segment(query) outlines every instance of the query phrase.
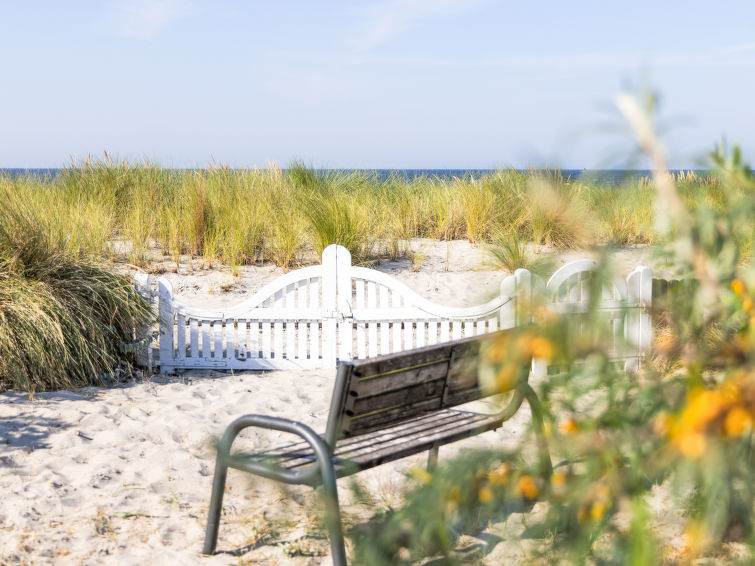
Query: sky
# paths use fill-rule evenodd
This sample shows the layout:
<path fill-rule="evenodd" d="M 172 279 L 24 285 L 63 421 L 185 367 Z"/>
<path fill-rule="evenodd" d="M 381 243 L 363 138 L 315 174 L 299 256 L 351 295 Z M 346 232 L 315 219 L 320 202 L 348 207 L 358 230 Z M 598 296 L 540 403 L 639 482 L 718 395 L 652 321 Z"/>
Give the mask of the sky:
<path fill-rule="evenodd" d="M 642 160 L 628 160 L 633 144 L 613 101 L 622 89 L 659 94 L 657 122 L 673 168 L 700 167 L 700 159 L 718 142 L 739 143 L 750 161 L 755 161 L 755 1 L 635 1 L 341 0 L 173 0 L 23 1 L 0 0 L 0 167 L 59 167 L 90 155 L 153 161 L 168 167 L 200 167 L 212 163 L 248 167 L 298 160 L 322 168 L 450 168 L 543 167 L 581 168 L 644 167 Z"/>

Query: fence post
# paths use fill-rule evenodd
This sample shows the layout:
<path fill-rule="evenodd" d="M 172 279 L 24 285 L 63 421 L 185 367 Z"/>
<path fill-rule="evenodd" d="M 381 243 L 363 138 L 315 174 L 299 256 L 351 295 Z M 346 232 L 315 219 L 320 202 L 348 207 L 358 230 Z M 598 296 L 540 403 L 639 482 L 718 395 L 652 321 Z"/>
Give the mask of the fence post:
<path fill-rule="evenodd" d="M 145 347 L 135 354 L 136 363 L 147 368 L 148 373 L 152 374 L 152 346 L 151 341 L 147 338 L 150 338 L 151 330 L 150 325 L 143 325 L 135 329 L 135 340 L 147 339 Z M 139 294 L 146 300 L 147 300 L 152 308 L 154 304 L 151 289 L 151 278 L 149 274 L 143 273 L 134 273 L 135 286 Z"/>
<path fill-rule="evenodd" d="M 171 365 L 173 358 L 174 330 L 174 313 L 172 304 L 173 294 L 172 284 L 166 279 L 161 277 L 158 281 L 159 313 L 159 335 L 160 373 L 168 373 L 174 369 Z"/>
<path fill-rule="evenodd" d="M 500 329 L 509 329 L 530 322 L 532 318 L 533 289 L 532 285 L 533 281 L 532 275 L 528 270 L 520 268 L 502 281 L 500 288 L 500 296 L 503 303 L 500 312 Z"/>
<path fill-rule="evenodd" d="M 503 329 L 509 329 L 516 326 L 517 296 L 517 279 L 515 275 L 509 275 L 501 282 L 500 289 L 500 297 L 503 303 L 500 310 L 499 328 Z"/>
<path fill-rule="evenodd" d="M 322 355 L 324 367 L 331 368 L 336 365 L 337 355 L 336 313 L 337 309 L 337 255 L 338 251 L 336 245 L 329 245 L 322 253 L 322 291 L 323 307 L 322 330 Z"/>
<path fill-rule="evenodd" d="M 650 352 L 652 344 L 652 322 L 651 317 L 652 295 L 652 269 L 646 266 L 639 266 L 627 277 L 627 296 L 629 307 L 626 318 L 625 336 L 632 348 L 635 357 L 628 359 L 625 365 L 626 371 L 636 371 L 642 358 Z"/>
<path fill-rule="evenodd" d="M 337 299 L 338 333 L 339 351 L 338 360 L 351 361 L 353 357 L 353 330 L 352 307 L 352 276 L 351 272 L 352 260 L 349 250 L 342 246 L 336 246 L 336 277 Z"/>

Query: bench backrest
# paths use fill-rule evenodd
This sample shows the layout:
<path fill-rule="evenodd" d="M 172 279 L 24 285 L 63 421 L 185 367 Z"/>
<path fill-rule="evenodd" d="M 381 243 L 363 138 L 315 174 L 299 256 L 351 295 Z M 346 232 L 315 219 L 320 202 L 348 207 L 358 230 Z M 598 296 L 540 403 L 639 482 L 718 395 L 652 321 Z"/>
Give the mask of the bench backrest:
<path fill-rule="evenodd" d="M 423 415 L 476 400 L 495 393 L 481 389 L 478 376 L 479 356 L 481 344 L 495 340 L 509 330 L 484 335 L 398 353 L 340 364 L 333 395 L 325 439 L 331 447 L 341 438 L 352 437 L 396 424 Z"/>

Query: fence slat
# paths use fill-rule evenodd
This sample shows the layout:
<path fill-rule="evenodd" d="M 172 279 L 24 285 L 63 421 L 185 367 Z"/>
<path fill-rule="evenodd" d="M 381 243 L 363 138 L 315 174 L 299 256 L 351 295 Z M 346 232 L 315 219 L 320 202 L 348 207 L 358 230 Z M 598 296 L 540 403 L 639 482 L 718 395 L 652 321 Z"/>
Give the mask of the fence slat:
<path fill-rule="evenodd" d="M 377 322 L 370 322 L 367 324 L 368 330 L 368 348 L 369 356 L 372 357 L 376 356 L 378 352 L 377 333 Z M 369 281 L 367 284 L 367 308 L 372 309 L 377 308 L 377 287 L 375 282 Z"/>
<path fill-rule="evenodd" d="M 271 322 L 263 322 L 261 325 L 261 341 L 262 345 L 261 350 L 261 358 L 266 359 L 271 359 Z"/>
<path fill-rule="evenodd" d="M 283 347 L 284 341 L 284 326 L 283 322 L 275 322 L 273 326 L 273 351 L 271 352 L 272 356 L 270 357 L 277 359 L 282 359 L 284 351 Z"/>
<path fill-rule="evenodd" d="M 322 350 L 323 362 L 326 367 L 332 367 L 336 364 L 337 354 L 337 328 L 336 324 L 337 296 L 337 254 L 338 248 L 330 246 L 323 250 L 322 296 L 324 315 L 322 326 Z"/>
<path fill-rule="evenodd" d="M 176 360 L 184 360 L 186 357 L 186 322 L 185 315 L 178 313 L 177 316 L 177 333 L 176 356 Z"/>
<path fill-rule="evenodd" d="M 428 332 L 428 336 L 427 345 L 434 345 L 438 343 L 438 325 L 437 321 L 431 321 L 427 323 Z"/>
<path fill-rule="evenodd" d="M 214 321 L 212 325 L 212 331 L 214 340 L 214 344 L 213 357 L 217 359 L 223 358 L 223 320 Z"/>
<path fill-rule="evenodd" d="M 190 339 L 190 356 L 196 360 L 199 356 L 199 339 L 198 322 L 195 318 L 191 318 L 189 323 Z"/>
<path fill-rule="evenodd" d="M 206 321 L 201 321 L 202 332 L 201 337 L 201 357 L 208 359 L 212 356 L 211 348 L 212 350 L 211 343 L 210 333 L 211 327 L 211 321 L 204 320 Z"/>

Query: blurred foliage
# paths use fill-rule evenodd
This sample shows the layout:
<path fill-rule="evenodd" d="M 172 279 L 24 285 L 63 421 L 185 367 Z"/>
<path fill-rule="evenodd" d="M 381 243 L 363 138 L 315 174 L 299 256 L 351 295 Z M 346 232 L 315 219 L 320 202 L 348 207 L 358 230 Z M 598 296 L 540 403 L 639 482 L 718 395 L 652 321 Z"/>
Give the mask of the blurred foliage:
<path fill-rule="evenodd" d="M 554 463 L 553 474 L 543 474 L 532 434 L 523 434 L 513 449 L 465 452 L 432 471 L 413 469 L 401 504 L 378 513 L 368 522 L 352 529 L 355 563 L 371 565 L 425 563 L 466 563 L 470 560 L 459 550 L 462 534 L 484 538 L 512 531 L 509 514 L 520 513 L 528 526 L 518 534 L 522 562 L 541 564 L 630 564 L 753 563 L 755 464 L 753 429 L 755 422 L 755 268 L 751 256 L 755 210 L 755 180 L 738 149 L 717 148 L 710 158 L 717 171 L 715 181 L 699 183 L 666 175 L 660 145 L 646 136 L 641 142 L 657 169 L 652 193 L 673 205 L 666 208 L 669 218 L 652 237 L 687 280 L 653 304 L 657 330 L 652 353 L 637 373 L 627 373 L 612 360 L 612 348 L 595 298 L 585 318 L 559 317 L 542 305 L 533 305 L 536 324 L 510 343 L 498 345 L 484 354 L 487 382 L 499 393 L 512 389 L 518 352 L 545 359 L 561 370 L 532 384 L 545 410 L 545 429 Z M 591 281 L 593 298 L 612 277 L 607 261 L 602 261 Z M 484 549 L 471 561 L 487 564 Z M 630 121 L 639 116 L 632 116 L 631 101 L 624 101 Z M 566 226 L 574 215 L 563 216 Z"/>

